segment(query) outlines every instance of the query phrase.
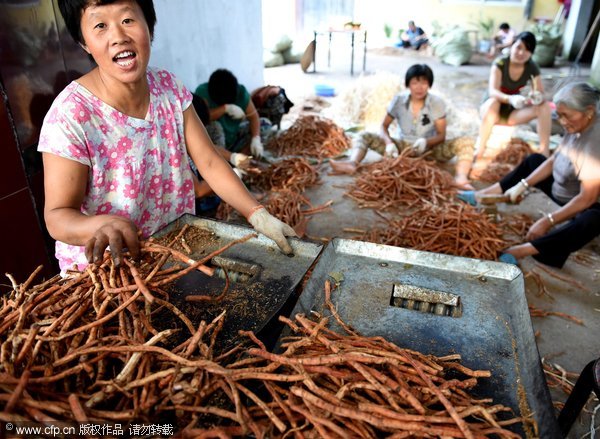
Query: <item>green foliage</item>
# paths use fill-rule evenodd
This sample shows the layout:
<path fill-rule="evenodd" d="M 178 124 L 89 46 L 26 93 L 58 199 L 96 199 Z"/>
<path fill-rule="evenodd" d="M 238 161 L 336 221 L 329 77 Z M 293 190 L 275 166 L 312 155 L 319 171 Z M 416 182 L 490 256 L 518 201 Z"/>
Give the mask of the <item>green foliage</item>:
<path fill-rule="evenodd" d="M 481 34 L 481 39 L 490 39 L 493 37 L 495 29 L 495 22 L 493 18 L 489 17 L 484 19 L 480 13 L 479 20 L 470 23 L 477 27 Z"/>
<path fill-rule="evenodd" d="M 387 23 L 385 23 L 384 26 L 384 31 L 386 38 L 390 38 L 392 34 L 393 29 L 392 26 Z"/>

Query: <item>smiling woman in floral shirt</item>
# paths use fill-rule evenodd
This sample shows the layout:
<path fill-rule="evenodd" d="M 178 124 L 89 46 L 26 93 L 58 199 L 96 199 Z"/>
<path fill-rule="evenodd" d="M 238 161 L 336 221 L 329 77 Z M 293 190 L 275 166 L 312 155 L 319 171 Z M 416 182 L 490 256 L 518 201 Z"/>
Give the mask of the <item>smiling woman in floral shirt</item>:
<path fill-rule="evenodd" d="M 139 254 L 138 230 L 144 236 L 148 236 L 185 213 L 194 213 L 194 184 L 187 158 L 188 153 L 203 177 L 219 196 L 246 217 L 256 230 L 275 240 L 285 253 L 292 251 L 285 237 L 294 235 L 293 230 L 269 214 L 249 193 L 229 165 L 216 151 L 194 109 L 190 92 L 168 71 L 148 67 L 150 45 L 156 19 L 152 0 L 59 0 L 59 6 L 71 35 L 93 57 L 97 67 L 69 85 L 58 95 L 44 121 L 38 149 L 43 152 L 46 196 L 45 217 L 49 232 L 57 240 L 56 253 L 63 273 L 75 265 L 82 270 L 87 263 L 100 261 L 108 245 L 116 264 L 121 264 L 125 247 L 135 259 Z"/>

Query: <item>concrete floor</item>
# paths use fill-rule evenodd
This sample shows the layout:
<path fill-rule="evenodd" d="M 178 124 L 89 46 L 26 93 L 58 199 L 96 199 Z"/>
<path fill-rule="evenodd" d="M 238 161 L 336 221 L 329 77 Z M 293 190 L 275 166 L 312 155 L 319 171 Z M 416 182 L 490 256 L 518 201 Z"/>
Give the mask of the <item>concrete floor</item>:
<path fill-rule="evenodd" d="M 386 71 L 403 76 L 407 68 L 414 63 L 427 63 L 436 74 L 433 90 L 444 96 L 456 110 L 471 119 L 474 125 L 465 129 L 467 135 L 475 135 L 478 121 L 477 109 L 489 75 L 490 62 L 481 56 L 474 56 L 472 64 L 456 67 L 442 64 L 434 56 L 389 48 L 369 50 L 366 62 L 366 72 L 362 74 L 362 52 L 355 56 L 354 76 L 350 75 L 350 55 L 347 47 L 332 50 L 332 65 L 327 68 L 327 54 L 322 48 L 317 53 L 318 72 L 303 73 L 298 63 L 264 70 L 265 84 L 284 86 L 288 96 L 296 105 L 290 115 L 284 118 L 283 127 L 288 126 L 301 111 L 302 103 L 314 97 L 314 86 L 319 83 L 333 86 L 338 97 L 361 76 Z M 600 241 L 598 238 L 581 252 L 590 263 L 584 265 L 572 256 L 563 269 L 553 271 L 560 276 L 578 281 L 579 285 L 561 280 L 541 270 L 532 258 L 526 258 L 520 265 L 525 275 L 532 270 L 541 274 L 548 295 L 540 296 L 532 277 L 526 277 L 526 295 L 530 305 L 546 310 L 566 313 L 584 321 L 583 326 L 555 316 L 532 318 L 534 330 L 539 333 L 536 340 L 541 357 L 546 361 L 578 374 L 587 363 L 599 357 L 600 353 L 600 268 Z M 348 176 L 328 176 L 329 164 L 324 164 L 321 172 L 323 184 L 306 192 L 315 206 L 333 199 L 333 210 L 312 216 L 306 233 L 312 238 L 351 237 L 352 233 L 344 233 L 343 228 L 369 228 L 379 219 L 371 209 L 358 209 L 353 201 L 343 196 L 345 187 L 353 178 Z M 500 206 L 500 210 L 525 212 L 536 218 L 556 207 L 542 193 L 534 193 L 527 198 L 527 202 L 517 206 Z M 593 421 L 591 411 L 600 404 L 593 397 L 569 434 L 570 438 L 590 437 L 590 428 Z M 546 90 L 552 90 L 569 77 L 570 65 L 564 64 L 554 68 L 542 69 Z M 564 402 L 567 398 L 563 392 L 551 389 L 554 402 Z M 596 432 L 600 423 L 600 413 L 596 413 L 595 420 Z M 578 72 L 584 80 L 589 71 L 584 68 Z M 337 97 L 324 99 L 332 104 Z"/>

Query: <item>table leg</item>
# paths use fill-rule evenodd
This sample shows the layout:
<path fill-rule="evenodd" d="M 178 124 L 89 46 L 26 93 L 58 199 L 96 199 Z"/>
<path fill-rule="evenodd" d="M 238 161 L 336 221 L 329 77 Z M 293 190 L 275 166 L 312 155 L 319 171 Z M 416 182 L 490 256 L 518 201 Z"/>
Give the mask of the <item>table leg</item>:
<path fill-rule="evenodd" d="M 363 72 L 367 71 L 366 70 L 366 64 L 367 46 L 367 32 L 365 29 L 364 34 L 364 39 L 363 43 L 364 47 L 363 58 Z"/>
<path fill-rule="evenodd" d="M 355 33 L 353 30 L 351 33 L 351 64 L 350 69 L 351 77 L 353 74 L 354 56 L 354 49 L 355 43 L 354 45 L 355 39 Z"/>
<path fill-rule="evenodd" d="M 317 33 L 318 32 L 314 31 L 314 37 L 313 42 L 314 40 L 313 51 L 313 55 L 312 59 L 313 65 L 313 73 L 317 72 L 316 71 L 316 60 L 317 42 Z"/>
<path fill-rule="evenodd" d="M 332 32 L 329 32 L 329 38 L 328 55 L 328 67 L 330 67 L 331 53 L 331 48 L 332 36 Z"/>

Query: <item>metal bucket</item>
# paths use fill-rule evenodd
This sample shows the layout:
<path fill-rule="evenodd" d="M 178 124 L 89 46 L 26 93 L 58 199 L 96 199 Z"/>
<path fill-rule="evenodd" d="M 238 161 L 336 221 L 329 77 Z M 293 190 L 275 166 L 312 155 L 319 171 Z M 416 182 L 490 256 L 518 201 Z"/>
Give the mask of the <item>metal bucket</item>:
<path fill-rule="evenodd" d="M 473 393 L 478 397 L 489 398 L 513 409 L 515 415 L 535 419 L 539 428 L 539 437 L 548 438 L 561 437 L 541 365 L 524 291 L 523 274 L 516 266 L 500 263 L 431 253 L 344 239 L 334 239 L 327 246 L 316 265 L 292 313 L 310 314 L 311 310 L 327 315 L 324 309 L 324 284 L 327 279 L 343 279 L 331 297 L 342 319 L 365 336 L 382 336 L 399 346 L 438 356 L 459 353 L 462 357 L 461 363 L 472 369 L 491 370 L 492 378 L 480 379 Z M 534 437 L 533 431 L 524 431 L 522 426 L 512 426 L 512 430 L 526 437 Z"/>

